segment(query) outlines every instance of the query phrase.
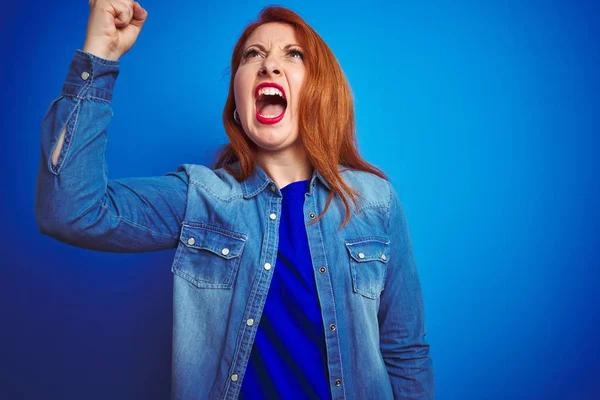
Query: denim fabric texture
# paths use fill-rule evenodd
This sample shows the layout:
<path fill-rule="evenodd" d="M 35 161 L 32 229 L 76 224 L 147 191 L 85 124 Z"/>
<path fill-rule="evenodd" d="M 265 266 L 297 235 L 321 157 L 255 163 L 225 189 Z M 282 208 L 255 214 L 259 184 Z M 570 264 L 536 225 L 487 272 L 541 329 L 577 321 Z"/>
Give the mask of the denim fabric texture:
<path fill-rule="evenodd" d="M 107 129 L 113 115 L 110 105 L 111 95 L 119 70 L 119 62 L 105 60 L 77 50 L 72 60 L 61 96 L 51 103 L 41 127 L 41 154 L 36 191 L 35 210 L 40 231 L 65 243 L 88 249 L 111 252 L 141 252 L 177 248 L 172 265 L 174 317 L 172 359 L 172 399 L 237 399 L 277 259 L 279 218 L 282 199 L 281 190 L 259 166 L 246 181 L 239 182 L 223 169 L 213 170 L 201 165 L 183 164 L 175 171 L 162 176 L 109 180 L 104 156 L 107 139 Z M 396 192 L 389 182 L 371 174 L 340 168 L 344 180 L 360 194 L 359 207 L 354 209 L 349 223 L 340 230 L 345 214 L 344 203 L 336 196 L 322 219 L 312 223 L 323 210 L 329 191 L 329 185 L 317 170 L 313 172 L 304 201 L 304 219 L 325 333 L 331 399 L 434 399 L 433 367 L 427 342 L 421 289 L 405 215 Z M 66 135 L 57 166 L 53 165 L 51 156 L 64 127 Z"/>

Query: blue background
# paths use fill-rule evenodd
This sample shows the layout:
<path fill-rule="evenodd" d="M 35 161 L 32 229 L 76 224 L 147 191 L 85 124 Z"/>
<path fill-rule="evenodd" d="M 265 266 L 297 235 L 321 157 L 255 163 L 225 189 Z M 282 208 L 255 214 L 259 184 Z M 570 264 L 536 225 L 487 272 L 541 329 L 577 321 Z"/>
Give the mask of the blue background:
<path fill-rule="evenodd" d="M 600 49 L 600 5 L 591 2 L 447 1 L 391 2 L 305 1 L 281 2 L 303 16 L 328 43 L 340 61 L 354 91 L 359 145 L 366 159 L 385 170 L 400 193 L 408 218 L 423 286 L 429 338 L 435 365 L 438 399 L 600 399 L 599 347 L 600 327 L 599 217 Z M 11 2 L 3 7 L 0 23 L 2 102 L 0 148 L 2 152 L 0 290 L 0 398 L 11 399 L 168 399 L 170 386 L 172 250 L 145 254 L 116 255 L 79 250 L 38 234 L 32 209 L 39 156 L 39 127 L 49 102 L 58 96 L 74 50 L 83 46 L 89 5 L 83 0 Z M 210 164 L 217 147 L 226 141 L 220 117 L 227 91 L 229 55 L 240 32 L 266 3 L 248 3 L 145 0 L 149 18 L 137 44 L 121 60 L 121 72 L 115 89 L 107 155 L 111 178 L 157 175 L 173 170 L 181 163 Z"/>

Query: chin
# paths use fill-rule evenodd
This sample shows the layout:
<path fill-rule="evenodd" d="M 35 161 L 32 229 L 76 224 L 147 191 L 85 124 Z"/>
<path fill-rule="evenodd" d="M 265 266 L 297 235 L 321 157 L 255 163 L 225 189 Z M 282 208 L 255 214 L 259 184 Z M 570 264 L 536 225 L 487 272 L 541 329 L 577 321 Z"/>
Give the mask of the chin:
<path fill-rule="evenodd" d="M 258 127 L 260 128 L 255 128 L 250 136 L 251 138 L 255 138 L 257 143 L 272 144 L 273 146 L 277 146 L 286 142 L 290 140 L 292 133 L 287 129 L 283 129 L 275 127 Z"/>
<path fill-rule="evenodd" d="M 254 143 L 258 146 L 259 150 L 274 151 L 278 151 L 286 148 L 290 145 L 286 145 L 285 141 L 278 141 L 276 142 L 256 142 Z"/>

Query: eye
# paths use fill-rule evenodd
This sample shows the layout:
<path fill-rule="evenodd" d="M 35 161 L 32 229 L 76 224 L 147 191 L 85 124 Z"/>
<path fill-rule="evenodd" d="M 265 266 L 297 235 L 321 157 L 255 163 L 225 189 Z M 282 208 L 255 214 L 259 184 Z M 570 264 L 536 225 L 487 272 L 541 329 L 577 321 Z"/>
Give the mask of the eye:
<path fill-rule="evenodd" d="M 293 58 L 298 58 L 302 60 L 304 59 L 304 56 L 302 52 L 298 49 L 291 49 L 288 53 L 289 56 Z"/>
<path fill-rule="evenodd" d="M 253 58 L 258 57 L 260 56 L 259 52 L 255 49 L 252 48 L 247 50 L 243 53 L 243 58 L 247 59 L 248 58 Z"/>

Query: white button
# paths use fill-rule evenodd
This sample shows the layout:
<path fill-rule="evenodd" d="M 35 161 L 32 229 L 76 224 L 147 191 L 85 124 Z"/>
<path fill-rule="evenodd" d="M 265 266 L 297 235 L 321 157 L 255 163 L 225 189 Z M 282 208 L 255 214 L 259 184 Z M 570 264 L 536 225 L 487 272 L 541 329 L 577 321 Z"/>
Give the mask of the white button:
<path fill-rule="evenodd" d="M 270 185 L 270 190 L 274 192 L 276 191 L 275 185 L 273 184 Z"/>
<path fill-rule="evenodd" d="M 364 259 L 365 257 L 364 253 L 360 252 L 359 254 L 358 252 L 358 256 L 360 259 Z"/>
<path fill-rule="evenodd" d="M 231 251 L 227 248 L 223 248 L 221 252 L 222 252 L 223 255 L 227 256 L 230 252 Z"/>
<path fill-rule="evenodd" d="M 231 379 L 233 382 L 237 382 L 239 378 L 239 377 L 237 374 L 233 374 L 231 377 Z"/>
<path fill-rule="evenodd" d="M 387 258 L 385 254 L 382 254 L 381 257 L 381 259 L 385 261 Z"/>
<path fill-rule="evenodd" d="M 272 213 L 269 215 L 269 217 L 271 220 L 275 220 L 277 218 L 276 214 Z"/>
<path fill-rule="evenodd" d="M 85 71 L 81 73 L 81 79 L 85 81 L 86 79 L 87 81 L 90 75 L 89 72 Z"/>
<path fill-rule="evenodd" d="M 254 320 L 252 318 L 248 318 L 246 322 L 247 326 L 253 326 L 254 324 Z"/>
<path fill-rule="evenodd" d="M 195 243 L 195 239 L 192 237 L 188 239 L 187 242 L 190 246 L 193 246 Z"/>
<path fill-rule="evenodd" d="M 264 264 L 264 269 L 268 271 L 272 268 L 272 265 L 271 264 L 267 262 L 267 263 Z"/>

